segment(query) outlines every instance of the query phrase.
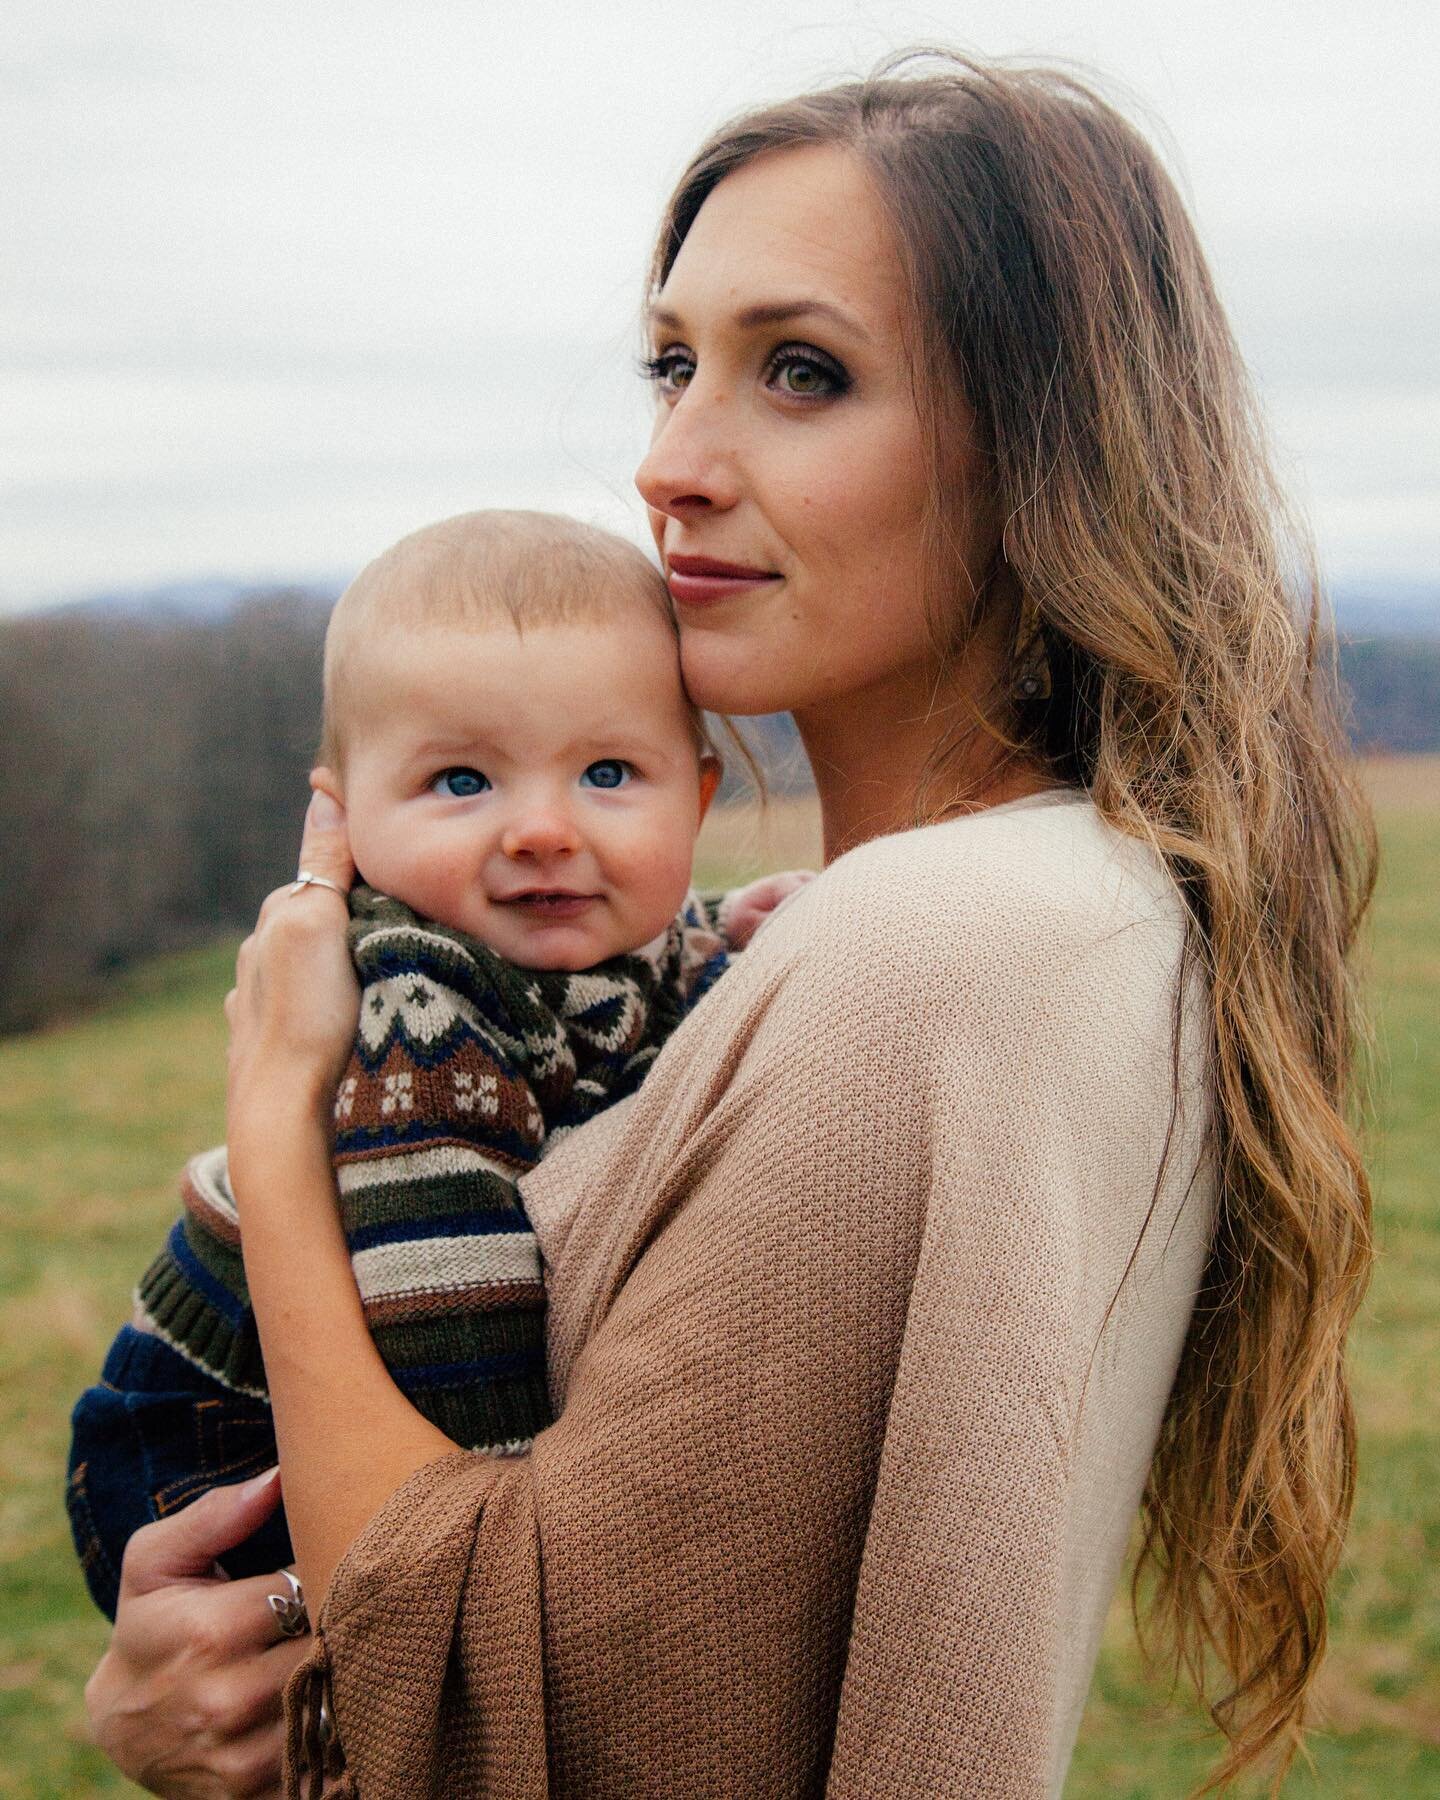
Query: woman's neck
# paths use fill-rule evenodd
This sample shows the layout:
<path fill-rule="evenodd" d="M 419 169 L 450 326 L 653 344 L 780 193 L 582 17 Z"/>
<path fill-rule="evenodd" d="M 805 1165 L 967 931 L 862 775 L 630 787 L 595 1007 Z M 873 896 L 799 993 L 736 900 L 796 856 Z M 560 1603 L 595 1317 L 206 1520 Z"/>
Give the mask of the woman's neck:
<path fill-rule="evenodd" d="M 956 794 L 953 811 L 979 810 L 1053 787 L 1055 778 L 1029 757 L 1018 760 L 977 721 L 978 696 L 962 668 L 938 684 L 932 669 L 891 678 L 881 690 L 852 695 L 796 713 L 796 723 L 814 776 L 821 807 L 825 864 L 871 838 L 911 828 L 916 820 L 916 806 L 937 751 L 951 738 L 964 740 L 946 769 L 944 787 L 933 790 L 937 802 L 947 788 Z"/>

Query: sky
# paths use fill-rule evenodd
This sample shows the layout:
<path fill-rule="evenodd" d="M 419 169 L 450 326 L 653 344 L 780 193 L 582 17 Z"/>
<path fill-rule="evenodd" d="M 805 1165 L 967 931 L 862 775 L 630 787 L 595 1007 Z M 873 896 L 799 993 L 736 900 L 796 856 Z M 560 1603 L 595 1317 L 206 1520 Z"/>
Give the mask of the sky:
<path fill-rule="evenodd" d="M 554 507 L 644 535 L 631 475 L 645 438 L 648 403 L 635 373 L 643 269 L 664 197 L 705 133 L 749 104 L 864 71 L 888 51 L 919 41 L 1080 61 L 1101 74 L 1164 151 L 1191 205 L 1270 417 L 1282 474 L 1315 525 L 1325 566 L 1335 580 L 1440 579 L 1440 106 L 1440 9 L 1430 0 L 1374 0 L 1364 15 L 1333 1 L 1008 0 L 918 5 L 764 0 L 697 6 L 682 0 L 322 0 L 6 0 L 0 38 L 0 610 L 205 576 L 335 582 L 416 524 L 481 504 Z"/>

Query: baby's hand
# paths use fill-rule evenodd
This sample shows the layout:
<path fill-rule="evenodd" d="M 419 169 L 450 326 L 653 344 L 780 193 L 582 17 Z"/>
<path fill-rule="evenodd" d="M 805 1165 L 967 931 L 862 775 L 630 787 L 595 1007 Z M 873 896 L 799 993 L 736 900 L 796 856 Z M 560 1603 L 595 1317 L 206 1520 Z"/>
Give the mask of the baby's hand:
<path fill-rule="evenodd" d="M 729 949 L 736 951 L 744 948 L 767 918 L 790 896 L 815 878 L 815 871 L 785 871 L 764 877 L 726 894 L 718 909 L 717 923 Z"/>

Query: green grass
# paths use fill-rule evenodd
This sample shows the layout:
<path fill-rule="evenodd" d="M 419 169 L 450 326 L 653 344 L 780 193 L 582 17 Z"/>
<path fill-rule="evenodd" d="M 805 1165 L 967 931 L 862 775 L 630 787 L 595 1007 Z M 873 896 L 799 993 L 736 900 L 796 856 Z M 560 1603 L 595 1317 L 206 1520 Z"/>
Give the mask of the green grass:
<path fill-rule="evenodd" d="M 87 1600 L 71 1550 L 62 1497 L 70 1402 L 94 1375 L 116 1325 L 127 1315 L 129 1289 L 174 1215 L 176 1174 L 188 1152 L 223 1136 L 224 1027 L 219 1006 L 233 967 L 233 945 L 159 962 L 120 983 L 103 1012 L 43 1033 L 0 1043 L 0 1195 L 5 1229 L 0 1239 L 0 1422 L 0 1741 L 0 1793 L 34 1800 L 135 1792 L 86 1741 L 79 1698 L 85 1677 L 103 1645 L 107 1628 Z"/>
<path fill-rule="evenodd" d="M 1285 1786 L 1285 1795 L 1415 1800 L 1440 1794 L 1440 1432 L 1433 1397 L 1440 1345 L 1440 760 L 1430 760 L 1427 779 L 1379 786 L 1383 871 L 1373 918 L 1371 963 L 1376 1033 L 1373 1119 L 1367 1132 L 1367 1158 L 1374 1183 L 1378 1255 L 1370 1290 L 1353 1339 L 1352 1371 L 1361 1436 L 1361 1476 L 1351 1537 L 1331 1608 L 1332 1645 L 1322 1679 L 1320 1728 L 1312 1738 L 1315 1774 L 1297 1769 Z M 1075 1800 L 1178 1796 L 1214 1762 L 1214 1738 L 1193 1710 L 1144 1679 L 1125 1606 L 1116 1603 L 1066 1793 Z"/>
<path fill-rule="evenodd" d="M 85 1742 L 80 1692 L 107 1630 L 89 1606 L 71 1554 L 61 1499 L 69 1401 L 91 1377 L 127 1305 L 130 1286 L 173 1215 L 176 1173 L 188 1152 L 221 1136 L 224 1054 L 220 1000 L 229 981 L 231 950 L 226 947 L 160 962 L 118 984 L 103 1011 L 34 1036 L 0 1043 L 0 1422 L 0 1741 L 0 1794 L 40 1800 L 134 1793 Z M 1440 1451 L 1432 1394 L 1440 1346 L 1440 763 L 1429 764 L 1429 777 L 1389 795 L 1381 813 L 1386 864 L 1373 935 L 1382 1079 L 1370 1157 L 1376 1180 L 1380 1260 L 1355 1343 L 1354 1372 L 1363 1437 L 1361 1490 L 1347 1565 L 1334 1597 L 1334 1644 L 1324 1680 L 1328 1726 L 1314 1741 L 1315 1774 L 1295 1773 L 1286 1796 L 1425 1796 L 1440 1793 Z M 1190 1705 L 1145 1681 L 1122 1607 L 1114 1610 L 1067 1793 L 1074 1800 L 1150 1800 L 1182 1795 L 1214 1759 L 1215 1741 Z"/>

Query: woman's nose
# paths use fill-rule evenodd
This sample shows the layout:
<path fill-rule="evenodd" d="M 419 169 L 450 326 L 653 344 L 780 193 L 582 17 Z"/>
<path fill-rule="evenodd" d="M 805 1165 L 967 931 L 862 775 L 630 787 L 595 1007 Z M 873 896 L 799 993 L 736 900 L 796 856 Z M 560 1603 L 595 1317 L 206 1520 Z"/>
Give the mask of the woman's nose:
<path fill-rule="evenodd" d="M 501 847 L 504 854 L 511 859 L 541 859 L 572 854 L 579 848 L 579 839 L 572 820 L 566 810 L 561 806 L 536 804 L 514 812 L 502 830 Z"/>
<path fill-rule="evenodd" d="M 723 510 L 735 505 L 740 496 L 735 452 L 733 408 L 726 394 L 691 386 L 672 405 L 661 404 L 649 450 L 637 469 L 635 480 L 639 493 L 653 511 L 681 519 L 698 511 Z"/>

